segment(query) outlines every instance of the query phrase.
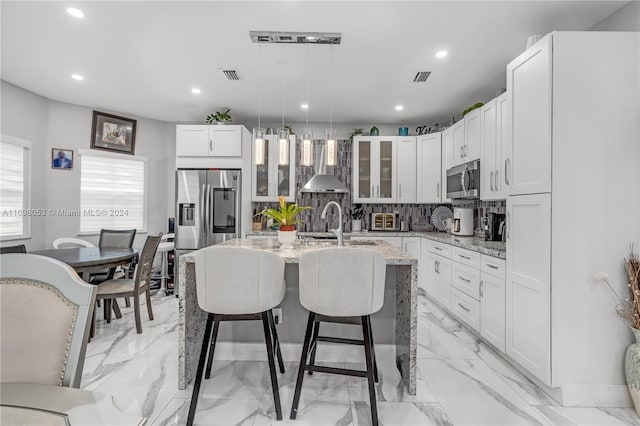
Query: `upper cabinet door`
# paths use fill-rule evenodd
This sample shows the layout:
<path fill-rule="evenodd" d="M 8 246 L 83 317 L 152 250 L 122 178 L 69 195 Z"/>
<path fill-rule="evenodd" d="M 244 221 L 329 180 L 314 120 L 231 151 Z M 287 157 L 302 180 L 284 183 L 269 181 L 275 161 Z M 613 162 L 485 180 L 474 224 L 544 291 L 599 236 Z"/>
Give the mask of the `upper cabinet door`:
<path fill-rule="evenodd" d="M 407 136 L 397 138 L 397 165 L 399 166 L 397 172 L 397 203 L 416 203 L 417 180 L 416 167 L 417 167 L 416 154 L 416 137 Z"/>
<path fill-rule="evenodd" d="M 465 142 L 463 150 L 464 163 L 475 160 L 480 159 L 481 131 L 480 114 L 481 112 L 480 107 L 468 113 L 464 118 L 465 132 Z"/>
<path fill-rule="evenodd" d="M 505 199 L 509 194 L 509 188 L 506 170 L 508 166 L 511 156 L 511 138 L 512 134 L 511 127 L 511 106 L 509 94 L 507 92 L 496 98 L 496 111 L 497 115 L 496 126 L 496 163 L 494 179 L 494 190 L 495 198 L 500 199 Z"/>
<path fill-rule="evenodd" d="M 176 125 L 176 156 L 188 156 L 205 157 L 209 155 L 209 141 L 208 126 L 204 125 Z"/>
<path fill-rule="evenodd" d="M 442 133 L 431 133 L 433 134 L 422 135 L 417 137 L 417 203 L 441 203 L 443 191 L 442 184 Z M 401 161 L 403 168 L 405 164 Z"/>
<path fill-rule="evenodd" d="M 288 161 L 280 163 L 280 144 L 277 135 L 266 135 L 264 145 L 264 160 L 262 164 L 256 164 L 256 148 L 255 141 L 253 141 L 252 158 L 252 201 L 261 201 L 266 202 L 273 201 L 277 201 L 280 195 L 284 196 L 286 201 L 293 202 L 295 198 L 295 146 L 296 138 L 294 135 L 290 136 L 287 149 Z"/>
<path fill-rule="evenodd" d="M 376 188 L 376 201 L 383 203 L 392 203 L 396 202 L 397 193 L 395 184 L 397 177 L 397 141 L 396 137 L 380 137 L 377 144 L 377 155 L 373 157 L 378 160 L 376 165 L 378 178 Z"/>
<path fill-rule="evenodd" d="M 460 165 L 465 163 L 465 130 L 465 124 L 464 120 L 460 120 L 451 127 L 452 138 L 453 144 L 453 159 L 452 166 Z"/>
<path fill-rule="evenodd" d="M 512 153 L 510 159 L 507 159 L 507 169 L 511 195 L 551 192 L 551 150 L 552 124 L 551 120 L 552 84 L 551 49 L 552 34 L 542 39 L 507 66 L 507 89 L 511 97 L 512 109 Z"/>
<path fill-rule="evenodd" d="M 354 203 L 366 203 L 371 202 L 374 196 L 373 169 L 373 162 L 372 158 L 373 150 L 373 140 L 369 137 L 354 137 L 353 148 L 353 181 L 352 195 Z"/>
<path fill-rule="evenodd" d="M 497 118 L 496 107 L 496 100 L 494 99 L 483 106 L 480 110 L 481 138 L 481 194 L 481 199 L 486 200 L 490 200 L 495 199 L 496 194 L 495 190 L 496 162 L 496 122 Z"/>
<path fill-rule="evenodd" d="M 228 157 L 238 157 L 242 156 L 242 131 L 241 126 L 223 125 L 213 125 L 209 127 L 209 156 Z"/>

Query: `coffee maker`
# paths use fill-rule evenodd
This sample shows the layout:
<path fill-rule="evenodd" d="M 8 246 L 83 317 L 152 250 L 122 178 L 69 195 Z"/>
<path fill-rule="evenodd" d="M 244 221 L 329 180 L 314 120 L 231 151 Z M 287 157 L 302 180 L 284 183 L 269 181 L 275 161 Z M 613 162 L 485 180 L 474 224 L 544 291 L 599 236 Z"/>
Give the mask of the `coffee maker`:
<path fill-rule="evenodd" d="M 505 241 L 505 228 L 506 230 L 505 214 L 497 213 L 487 213 L 487 227 L 485 233 L 485 241 Z"/>

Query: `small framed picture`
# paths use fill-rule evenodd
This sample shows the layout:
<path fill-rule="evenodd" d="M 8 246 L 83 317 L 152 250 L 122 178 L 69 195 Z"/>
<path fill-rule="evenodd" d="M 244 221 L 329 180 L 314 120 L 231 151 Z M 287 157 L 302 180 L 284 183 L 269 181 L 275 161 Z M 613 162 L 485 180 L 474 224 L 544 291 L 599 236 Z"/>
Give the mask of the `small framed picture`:
<path fill-rule="evenodd" d="M 101 112 L 93 111 L 93 115 L 91 149 L 98 149 L 127 154 L 134 155 L 135 149 L 135 141 L 137 120 L 127 118 Z"/>
<path fill-rule="evenodd" d="M 68 170 L 73 170 L 73 150 L 62 149 L 56 148 L 52 148 L 51 169 Z"/>

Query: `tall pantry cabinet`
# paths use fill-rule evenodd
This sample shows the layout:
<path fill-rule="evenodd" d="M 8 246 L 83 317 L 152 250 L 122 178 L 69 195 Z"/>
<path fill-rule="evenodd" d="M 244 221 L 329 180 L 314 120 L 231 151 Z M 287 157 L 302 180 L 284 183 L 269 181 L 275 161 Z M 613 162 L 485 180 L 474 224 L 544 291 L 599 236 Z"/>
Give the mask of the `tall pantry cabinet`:
<path fill-rule="evenodd" d="M 631 336 L 625 324 L 616 317 L 617 296 L 593 277 L 605 272 L 620 297 L 626 293 L 626 280 L 621 266 L 632 241 L 638 249 L 640 236 L 640 136 L 638 128 L 639 59 L 640 45 L 638 34 L 610 32 L 552 32 L 507 65 L 507 91 L 512 119 L 511 142 L 504 154 L 509 195 L 507 199 L 506 354 L 542 383 L 559 388 L 564 405 L 584 404 L 612 406 L 628 402 L 622 364 Z"/>

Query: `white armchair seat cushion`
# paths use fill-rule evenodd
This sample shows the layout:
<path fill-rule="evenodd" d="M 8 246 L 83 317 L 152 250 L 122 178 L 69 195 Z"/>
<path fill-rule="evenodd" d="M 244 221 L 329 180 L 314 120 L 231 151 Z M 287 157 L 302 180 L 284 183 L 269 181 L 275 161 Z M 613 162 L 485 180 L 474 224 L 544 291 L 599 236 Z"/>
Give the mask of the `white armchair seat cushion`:
<path fill-rule="evenodd" d="M 97 293 L 99 297 L 100 296 L 115 294 L 125 293 L 134 291 L 134 287 L 135 279 L 112 279 L 99 284 Z M 146 286 L 146 282 L 142 282 L 139 288 L 143 288 Z"/>

